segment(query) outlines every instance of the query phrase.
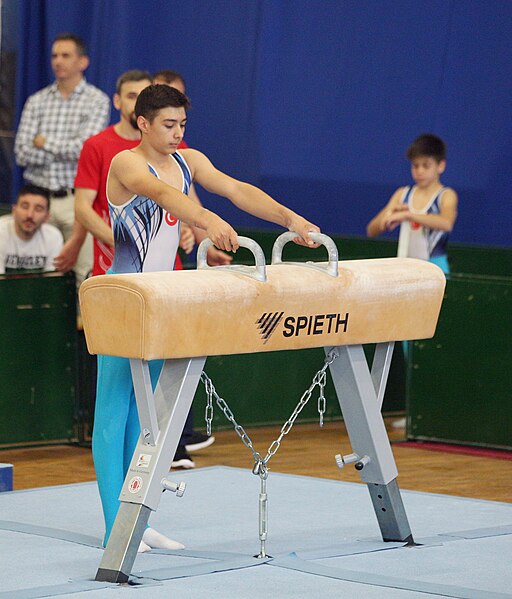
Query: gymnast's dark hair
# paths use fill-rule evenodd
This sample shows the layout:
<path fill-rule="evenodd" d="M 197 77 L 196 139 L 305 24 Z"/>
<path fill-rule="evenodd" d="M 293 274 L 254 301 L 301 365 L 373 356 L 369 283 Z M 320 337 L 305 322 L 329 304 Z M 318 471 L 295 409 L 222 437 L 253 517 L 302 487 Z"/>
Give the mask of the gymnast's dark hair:
<path fill-rule="evenodd" d="M 438 163 L 446 159 L 446 146 L 443 140 L 438 136 L 428 133 L 430 134 L 423 134 L 414 140 L 407 150 L 406 155 L 409 160 L 412 160 L 419 157 L 433 157 Z"/>
<path fill-rule="evenodd" d="M 178 108 L 183 107 L 186 111 L 190 106 L 190 102 L 187 96 L 183 94 L 175 88 L 162 84 L 157 84 L 149 86 L 141 91 L 137 99 L 135 106 L 135 113 L 136 117 L 143 116 L 151 123 L 159 111 L 168 107 L 174 107 Z"/>

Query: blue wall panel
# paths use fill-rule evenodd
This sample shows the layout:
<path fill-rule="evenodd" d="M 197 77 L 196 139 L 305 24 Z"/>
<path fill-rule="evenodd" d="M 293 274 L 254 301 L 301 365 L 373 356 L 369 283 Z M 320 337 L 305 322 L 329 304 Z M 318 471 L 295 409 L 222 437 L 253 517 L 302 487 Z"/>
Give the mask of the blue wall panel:
<path fill-rule="evenodd" d="M 462 201 L 453 241 L 511 245 L 512 213 L 508 199 L 511 191 L 512 81 L 512 3 L 475 0 L 424 0 L 420 2 L 363 0 L 264 0 L 245 2 L 238 0 L 189 0 L 185 3 L 172 0 L 69 0 L 64 4 L 50 0 L 19 0 L 21 30 L 18 86 L 20 107 L 27 95 L 52 80 L 48 59 L 52 39 L 56 33 L 70 29 L 82 35 L 90 44 L 91 64 L 87 77 L 110 94 L 119 73 L 130 68 L 174 68 L 185 74 L 193 104 L 186 141 L 206 152 L 218 167 L 232 174 L 261 186 L 330 232 L 361 235 L 369 218 L 383 205 L 396 187 L 411 181 L 404 150 L 416 135 L 429 130 L 444 137 L 448 145 L 448 167 L 443 181 L 457 190 Z M 256 221 L 203 192 L 204 202 L 238 226 L 255 226 Z"/>

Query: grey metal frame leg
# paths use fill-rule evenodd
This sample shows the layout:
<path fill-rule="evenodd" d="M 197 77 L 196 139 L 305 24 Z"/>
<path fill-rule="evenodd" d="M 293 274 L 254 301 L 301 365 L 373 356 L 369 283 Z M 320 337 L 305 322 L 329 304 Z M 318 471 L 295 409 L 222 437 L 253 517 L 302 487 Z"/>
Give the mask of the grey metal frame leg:
<path fill-rule="evenodd" d="M 141 434 L 119 497 L 121 504 L 105 551 L 96 575 L 96 580 L 110 582 L 126 582 L 130 575 L 140 542 L 151 512 L 156 510 L 161 497 L 165 481 L 202 373 L 206 357 L 165 361 L 154 394 L 151 386 L 148 363 L 142 360 L 130 360 L 141 430 Z"/>
<path fill-rule="evenodd" d="M 347 463 L 354 462 L 362 480 L 367 483 L 382 536 L 384 541 L 401 541 L 413 543 L 412 535 L 396 479 L 398 473 L 381 412 L 381 406 L 393 348 L 393 344 L 378 344 L 370 373 L 362 345 L 335 347 L 339 357 L 330 365 L 331 373 L 343 416 L 354 454 L 347 456 Z M 334 348 L 325 348 L 326 354 Z"/>

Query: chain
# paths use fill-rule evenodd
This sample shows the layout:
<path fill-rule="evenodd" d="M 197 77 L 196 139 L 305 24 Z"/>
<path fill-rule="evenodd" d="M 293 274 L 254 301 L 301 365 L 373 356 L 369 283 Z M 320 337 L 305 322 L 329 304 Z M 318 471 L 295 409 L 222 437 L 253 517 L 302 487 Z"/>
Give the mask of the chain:
<path fill-rule="evenodd" d="M 207 434 L 209 437 L 212 433 L 213 407 L 213 395 L 214 389 L 212 381 L 203 372 L 201 377 L 205 386 L 207 397 L 207 402 L 205 410 L 205 418 L 207 426 Z"/>
<path fill-rule="evenodd" d="M 213 417 L 213 398 L 228 420 L 233 426 L 235 431 L 245 445 L 252 453 L 255 462 L 252 472 L 265 480 L 268 476 L 268 462 L 280 448 L 283 437 L 289 433 L 300 413 L 309 401 L 315 388 L 319 387 L 318 409 L 320 416 L 320 426 L 323 426 L 323 419 L 325 411 L 325 402 L 324 389 L 326 381 L 326 371 L 338 356 L 337 350 L 333 347 L 326 356 L 323 367 L 316 373 L 310 386 L 303 394 L 294 410 L 281 429 L 279 437 L 271 443 L 264 459 L 254 447 L 252 441 L 242 425 L 237 422 L 233 413 L 223 398 L 219 396 L 211 380 L 204 371 L 200 376 L 205 386 L 207 397 L 207 403 L 205 414 L 208 434 L 211 434 L 211 428 Z"/>
<path fill-rule="evenodd" d="M 328 354 L 325 359 L 323 367 L 316 373 L 310 386 L 304 393 L 291 415 L 282 428 L 279 436 L 270 446 L 264 460 L 265 466 L 272 457 L 273 457 L 280 447 L 283 437 L 288 434 L 294 424 L 296 419 L 309 400 L 316 386 L 320 386 L 320 394 L 323 398 L 323 407 L 325 411 L 325 397 L 323 397 L 323 390 L 326 378 L 326 370 L 334 361 L 338 357 L 338 353 L 334 347 Z M 320 418 L 321 426 L 323 426 L 323 413 L 320 413 Z"/>
<path fill-rule="evenodd" d="M 324 391 L 326 380 L 326 372 L 324 371 L 320 378 L 319 383 L 319 393 L 318 402 L 319 424 L 322 429 L 324 422 L 324 416 L 326 408 L 326 399 L 324 395 Z"/>
<path fill-rule="evenodd" d="M 211 434 L 211 427 L 213 416 L 213 407 L 212 398 L 215 397 L 216 403 L 223 412 L 228 421 L 233 425 L 234 429 L 246 447 L 251 450 L 255 463 L 253 469 L 253 473 L 261 476 L 260 471 L 260 464 L 263 465 L 263 460 L 260 453 L 256 451 L 251 440 L 242 425 L 238 424 L 233 413 L 223 398 L 219 396 L 211 380 L 203 370 L 201 378 L 205 386 L 207 394 L 207 399 L 206 418 L 208 434 Z"/>
<path fill-rule="evenodd" d="M 268 465 L 269 460 L 273 457 L 280 447 L 282 439 L 292 428 L 298 416 L 310 399 L 316 386 L 319 387 L 318 409 L 320 417 L 320 426 L 323 426 L 323 421 L 326 405 L 324 391 L 326 380 L 326 370 L 338 356 L 337 348 L 332 348 L 325 358 L 323 367 L 316 373 L 310 386 L 305 392 L 289 418 L 282 427 L 278 438 L 269 446 L 265 459 L 254 447 L 252 441 L 243 427 L 237 422 L 233 413 L 224 399 L 219 396 L 210 378 L 202 371 L 201 378 L 205 386 L 207 397 L 207 403 L 205 413 L 208 434 L 211 434 L 213 415 L 213 397 L 232 426 L 244 444 L 252 453 L 254 461 L 252 472 L 260 477 L 259 512 L 259 527 L 260 553 L 254 557 L 263 558 L 267 556 L 265 547 L 267 536 L 267 493 L 266 484 L 269 472 Z"/>

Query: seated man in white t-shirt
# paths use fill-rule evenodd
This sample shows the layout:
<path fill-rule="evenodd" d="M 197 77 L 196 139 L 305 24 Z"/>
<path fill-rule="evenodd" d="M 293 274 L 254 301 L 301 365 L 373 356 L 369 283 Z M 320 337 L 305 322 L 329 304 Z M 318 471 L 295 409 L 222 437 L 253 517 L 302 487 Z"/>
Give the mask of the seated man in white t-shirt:
<path fill-rule="evenodd" d="M 49 216 L 49 197 L 47 191 L 33 185 L 24 185 L 18 195 L 16 203 L 12 207 L 12 214 L 0 218 L 0 274 L 8 274 L 16 272 L 46 272 L 56 270 L 54 259 L 61 251 L 63 244 L 62 234 L 56 227 L 47 223 Z"/>

